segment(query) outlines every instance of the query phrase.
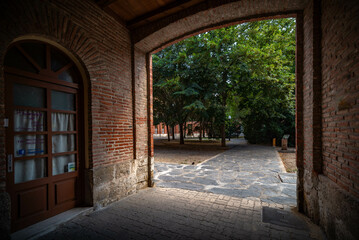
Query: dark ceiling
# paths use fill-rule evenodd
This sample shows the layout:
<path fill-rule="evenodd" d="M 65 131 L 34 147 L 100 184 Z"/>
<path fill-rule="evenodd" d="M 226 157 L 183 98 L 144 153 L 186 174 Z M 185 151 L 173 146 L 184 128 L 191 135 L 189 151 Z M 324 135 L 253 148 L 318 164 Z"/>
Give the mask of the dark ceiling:
<path fill-rule="evenodd" d="M 206 0 L 95 0 L 96 3 L 105 11 L 119 21 L 127 25 L 128 29 L 133 29 L 155 21 L 181 11 L 192 7 Z"/>

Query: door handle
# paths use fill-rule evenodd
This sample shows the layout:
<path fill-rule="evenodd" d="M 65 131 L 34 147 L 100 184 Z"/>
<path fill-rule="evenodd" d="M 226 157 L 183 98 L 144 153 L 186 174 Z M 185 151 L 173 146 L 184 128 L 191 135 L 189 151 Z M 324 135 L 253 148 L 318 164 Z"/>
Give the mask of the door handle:
<path fill-rule="evenodd" d="M 8 166 L 7 167 L 7 171 L 10 172 L 8 173 L 13 172 L 13 156 L 12 154 L 8 154 L 7 157 L 7 162 Z"/>

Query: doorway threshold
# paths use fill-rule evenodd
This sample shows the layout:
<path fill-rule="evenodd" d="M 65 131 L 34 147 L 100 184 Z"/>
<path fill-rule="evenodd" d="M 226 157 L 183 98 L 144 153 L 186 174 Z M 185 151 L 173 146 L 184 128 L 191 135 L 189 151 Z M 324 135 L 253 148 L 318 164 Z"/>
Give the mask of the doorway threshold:
<path fill-rule="evenodd" d="M 77 207 L 79 208 L 74 208 L 42 221 L 32 225 L 28 227 L 18 231 L 11 234 L 11 239 L 15 240 L 30 239 L 35 239 L 50 232 L 55 230 L 58 226 L 66 222 L 71 220 L 76 217 L 80 215 L 84 215 L 88 214 L 93 211 L 93 207 Z"/>

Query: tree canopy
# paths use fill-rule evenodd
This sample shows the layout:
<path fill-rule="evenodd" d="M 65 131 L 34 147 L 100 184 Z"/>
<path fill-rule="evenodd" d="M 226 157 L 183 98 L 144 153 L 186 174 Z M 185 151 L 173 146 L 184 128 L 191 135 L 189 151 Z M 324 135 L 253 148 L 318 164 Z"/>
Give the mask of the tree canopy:
<path fill-rule="evenodd" d="M 269 141 L 274 137 L 281 138 L 285 132 L 294 136 L 295 126 L 295 19 L 291 18 L 250 22 L 206 32 L 179 42 L 153 55 L 154 103 L 154 115 L 155 123 L 163 122 L 171 126 L 178 124 L 183 126 L 186 121 L 197 121 L 202 129 L 206 129 L 211 136 L 224 136 L 225 132 L 233 131 L 233 125 L 242 125 L 247 139 L 252 143 L 256 143 Z"/>

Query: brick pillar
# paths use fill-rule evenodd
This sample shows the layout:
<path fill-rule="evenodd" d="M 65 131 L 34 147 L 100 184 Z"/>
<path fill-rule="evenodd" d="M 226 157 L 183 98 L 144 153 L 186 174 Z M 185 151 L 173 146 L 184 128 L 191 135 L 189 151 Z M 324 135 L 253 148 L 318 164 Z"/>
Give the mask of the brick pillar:
<path fill-rule="evenodd" d="M 297 14 L 296 21 L 296 163 L 298 171 L 297 174 L 297 207 L 299 212 L 304 212 L 304 205 L 303 181 L 304 167 L 303 160 L 304 143 L 303 128 L 303 53 L 303 13 L 301 12 Z"/>
<path fill-rule="evenodd" d="M 135 85 L 136 87 L 135 70 L 135 54 L 134 45 L 135 44 L 131 43 L 131 78 L 132 84 L 131 82 L 132 94 L 132 118 L 133 138 L 133 158 L 136 159 L 137 157 L 137 151 L 136 130 L 136 92 Z"/>
<path fill-rule="evenodd" d="M 322 109 L 322 84 L 321 49 L 321 16 L 322 18 L 321 9 L 321 0 L 314 0 L 313 7 L 313 170 L 318 174 L 322 173 Z"/>
<path fill-rule="evenodd" d="M 154 162 L 154 154 L 153 133 L 152 129 L 153 121 L 153 88 L 152 67 L 152 55 L 148 53 L 147 55 L 146 53 L 146 61 L 147 83 L 147 108 L 148 140 L 148 186 L 151 187 L 153 186 Z M 162 128 L 160 129 L 161 133 L 162 133 Z M 159 127 L 162 127 L 161 123 Z"/>
<path fill-rule="evenodd" d="M 322 131 L 321 127 L 322 125 L 321 100 L 322 96 L 321 87 L 321 0 L 310 0 L 304 10 L 304 14 L 303 33 L 304 37 L 303 48 L 304 53 L 303 70 L 303 130 L 304 142 L 303 181 L 303 194 L 305 201 L 303 204 L 303 210 L 314 222 L 319 223 L 320 219 L 319 212 L 318 189 L 319 180 L 318 176 L 322 171 L 322 139 Z M 299 172 L 299 177 L 301 177 L 302 172 Z"/>

